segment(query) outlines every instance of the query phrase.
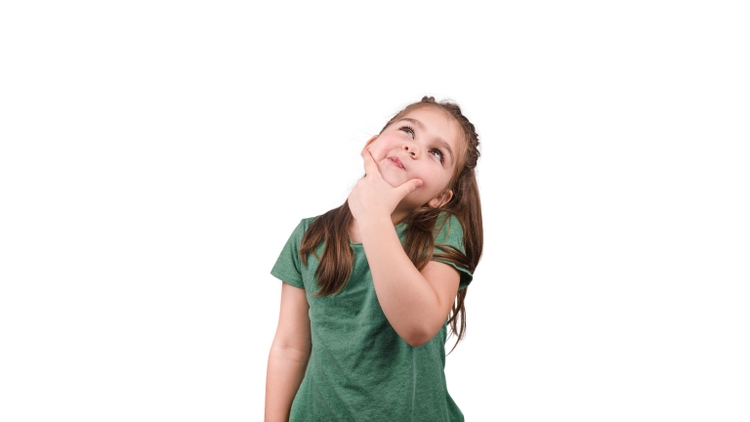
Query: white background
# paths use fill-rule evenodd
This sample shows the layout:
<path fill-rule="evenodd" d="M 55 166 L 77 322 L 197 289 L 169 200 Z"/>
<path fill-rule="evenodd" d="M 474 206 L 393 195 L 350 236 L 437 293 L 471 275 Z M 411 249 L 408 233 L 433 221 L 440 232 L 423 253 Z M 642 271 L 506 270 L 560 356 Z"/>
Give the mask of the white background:
<path fill-rule="evenodd" d="M 0 421 L 256 421 L 262 419 L 266 356 L 276 324 L 280 283 L 268 273 L 296 222 L 339 205 L 362 172 L 359 150 L 393 113 L 425 94 L 459 102 L 480 133 L 483 154 L 478 169 L 484 207 L 485 251 L 468 296 L 468 336 L 447 359 L 448 388 L 469 421 L 750 421 L 750 223 L 749 119 L 750 113 L 750 17 L 739 1 L 517 2 L 284 2 L 156 1 L 3 2 L 0 17 Z"/>

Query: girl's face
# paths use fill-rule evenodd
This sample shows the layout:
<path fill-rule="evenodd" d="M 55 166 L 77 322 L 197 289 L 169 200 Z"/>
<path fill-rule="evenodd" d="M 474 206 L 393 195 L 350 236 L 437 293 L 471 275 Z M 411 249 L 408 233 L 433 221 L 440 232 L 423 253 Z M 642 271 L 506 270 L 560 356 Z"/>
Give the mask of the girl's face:
<path fill-rule="evenodd" d="M 463 146 L 461 128 L 454 118 L 439 108 L 430 106 L 424 106 L 407 113 L 388 126 L 376 137 L 367 142 L 365 147 L 372 155 L 384 180 L 394 187 L 401 185 L 411 179 L 417 178 L 423 180 L 423 185 L 405 197 L 396 210 L 409 211 L 421 206 L 440 207 L 452 199 L 452 192 L 448 186 L 455 172 Z"/>

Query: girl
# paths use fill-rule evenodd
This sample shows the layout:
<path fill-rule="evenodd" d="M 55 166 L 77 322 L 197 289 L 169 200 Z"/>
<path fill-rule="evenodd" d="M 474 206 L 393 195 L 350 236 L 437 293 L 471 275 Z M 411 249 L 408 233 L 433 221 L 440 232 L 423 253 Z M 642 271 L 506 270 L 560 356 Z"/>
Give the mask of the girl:
<path fill-rule="evenodd" d="M 291 235 L 272 270 L 272 274 L 283 281 L 278 326 L 269 355 L 266 388 L 266 421 L 463 421 L 463 416 L 447 391 L 444 372 L 447 325 L 460 341 L 465 331 L 464 298 L 482 251 L 482 220 L 479 194 L 474 171 L 479 155 L 476 130 L 455 104 L 426 97 L 396 114 L 378 135 L 367 141 L 362 152 L 365 174 L 357 183 L 344 204 L 320 216 L 302 220 Z"/>

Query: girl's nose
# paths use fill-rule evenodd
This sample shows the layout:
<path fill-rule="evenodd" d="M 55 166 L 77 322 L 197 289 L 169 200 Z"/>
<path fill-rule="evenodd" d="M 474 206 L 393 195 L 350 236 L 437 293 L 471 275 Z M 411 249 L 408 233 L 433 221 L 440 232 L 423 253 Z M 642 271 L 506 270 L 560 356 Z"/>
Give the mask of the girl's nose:
<path fill-rule="evenodd" d="M 417 146 L 413 144 L 404 144 L 402 148 L 405 151 L 412 157 L 410 158 L 417 158 L 419 150 Z"/>

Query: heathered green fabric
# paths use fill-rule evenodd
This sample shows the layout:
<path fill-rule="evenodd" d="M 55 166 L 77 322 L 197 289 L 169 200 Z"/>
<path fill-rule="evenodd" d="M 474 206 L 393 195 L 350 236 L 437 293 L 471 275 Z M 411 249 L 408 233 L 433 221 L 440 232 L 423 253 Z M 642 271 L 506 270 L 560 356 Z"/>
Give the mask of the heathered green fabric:
<path fill-rule="evenodd" d="M 303 235 L 314 218 L 303 219 L 289 238 L 271 272 L 275 277 L 294 286 L 306 289 L 311 326 L 312 350 L 306 373 L 292 405 L 290 421 L 381 421 L 394 422 L 421 421 L 429 422 L 464 421 L 463 415 L 448 393 L 444 374 L 446 330 L 445 324 L 432 340 L 419 347 L 412 347 L 399 337 L 390 325 L 382 311 L 376 296 L 369 267 L 361 243 L 350 243 L 356 256 L 351 278 L 342 292 L 335 296 L 317 297 L 312 294 L 318 290 L 314 275 L 318 262 L 313 255 L 309 257 L 307 267 L 303 265 L 298 253 Z M 436 244 L 452 245 L 463 252 L 461 227 L 456 217 L 451 217 L 436 235 Z M 460 271 L 462 289 L 472 281 L 472 273 L 452 265 Z M 402 241 L 405 227 L 402 223 L 396 229 Z"/>

